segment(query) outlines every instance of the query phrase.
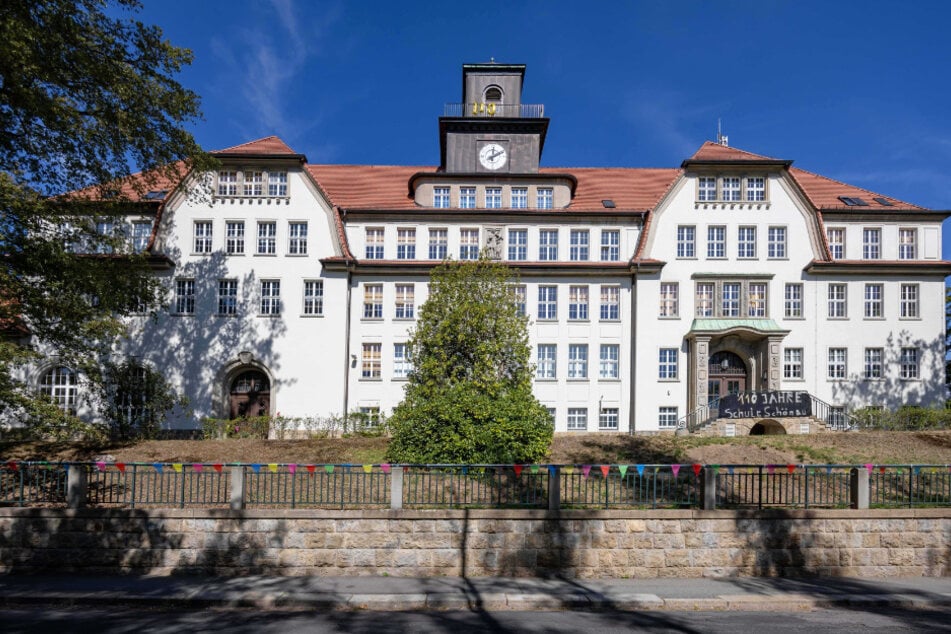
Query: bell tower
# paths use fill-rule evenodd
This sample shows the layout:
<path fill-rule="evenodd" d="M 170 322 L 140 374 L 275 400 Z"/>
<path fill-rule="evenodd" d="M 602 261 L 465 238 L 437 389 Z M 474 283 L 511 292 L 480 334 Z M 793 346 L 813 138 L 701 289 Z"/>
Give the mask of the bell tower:
<path fill-rule="evenodd" d="M 463 64 L 462 102 L 446 104 L 443 117 L 439 119 L 440 141 L 440 169 L 446 173 L 463 174 L 537 174 L 549 121 L 544 115 L 543 104 L 522 104 L 522 93 L 525 65 L 501 64 L 493 62 L 482 64 Z"/>

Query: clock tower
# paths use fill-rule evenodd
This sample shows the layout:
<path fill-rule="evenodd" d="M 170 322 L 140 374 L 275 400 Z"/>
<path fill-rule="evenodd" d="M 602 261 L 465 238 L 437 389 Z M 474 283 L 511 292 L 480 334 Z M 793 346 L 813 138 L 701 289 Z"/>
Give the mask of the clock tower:
<path fill-rule="evenodd" d="M 544 106 L 537 104 L 522 104 L 521 99 L 525 65 L 502 64 L 492 62 L 484 64 L 463 64 L 463 80 L 462 103 L 446 104 L 444 116 L 439 119 L 441 161 L 440 167 L 445 173 L 464 174 L 537 174 L 549 121 L 544 115 Z"/>

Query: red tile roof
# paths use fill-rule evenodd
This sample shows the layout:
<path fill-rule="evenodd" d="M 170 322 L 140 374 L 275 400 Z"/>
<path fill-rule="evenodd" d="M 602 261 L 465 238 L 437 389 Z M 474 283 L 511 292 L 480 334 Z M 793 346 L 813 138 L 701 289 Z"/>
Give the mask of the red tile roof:
<path fill-rule="evenodd" d="M 925 208 L 844 183 L 797 168 L 790 168 L 790 174 L 803 191 L 812 205 L 819 209 L 840 209 L 861 212 L 865 210 L 888 210 L 892 211 L 911 210 L 926 210 Z M 867 202 L 869 206 L 848 206 L 839 197 L 858 197 Z M 883 205 L 874 200 L 877 196 L 890 202 L 892 206 Z"/>
<path fill-rule="evenodd" d="M 673 168 L 542 168 L 540 174 L 565 173 L 573 175 L 577 180 L 577 188 L 573 199 L 568 209 L 572 211 L 604 211 L 602 200 L 609 199 L 614 201 L 618 210 L 631 211 L 643 211 L 653 209 L 681 173 L 681 169 Z"/>
<path fill-rule="evenodd" d="M 433 167 L 352 165 L 314 165 L 310 164 L 305 167 L 319 185 L 333 205 L 347 209 L 384 209 L 403 210 L 416 209 L 417 205 L 409 195 L 408 185 L 410 177 L 419 172 L 435 172 Z"/>
<path fill-rule="evenodd" d="M 259 154 L 282 155 L 298 155 L 283 140 L 276 136 L 269 136 L 263 138 L 235 146 L 212 152 L 214 154 Z"/>
<path fill-rule="evenodd" d="M 689 160 L 692 161 L 760 161 L 767 160 L 772 161 L 777 159 L 756 154 L 710 141 L 706 141 Z"/>

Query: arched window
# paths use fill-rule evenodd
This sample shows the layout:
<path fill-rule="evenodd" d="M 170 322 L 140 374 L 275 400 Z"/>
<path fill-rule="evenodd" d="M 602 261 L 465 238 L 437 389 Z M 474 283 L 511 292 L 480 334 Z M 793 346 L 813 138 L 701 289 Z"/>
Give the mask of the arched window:
<path fill-rule="evenodd" d="M 65 412 L 75 415 L 78 395 L 78 384 L 76 372 L 65 366 L 59 366 L 50 369 L 42 376 L 39 387 L 40 393 L 45 395 Z"/>
<path fill-rule="evenodd" d="M 502 98 L 502 92 L 500 88 L 496 86 L 489 86 L 485 91 L 484 101 L 487 103 L 496 103 L 501 102 Z"/>

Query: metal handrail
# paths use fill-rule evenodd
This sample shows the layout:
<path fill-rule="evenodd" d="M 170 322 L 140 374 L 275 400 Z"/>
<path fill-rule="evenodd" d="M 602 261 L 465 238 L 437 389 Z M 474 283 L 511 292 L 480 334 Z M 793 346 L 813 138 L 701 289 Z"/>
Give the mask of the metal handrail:
<path fill-rule="evenodd" d="M 443 117 L 512 118 L 544 118 L 544 104 L 506 104 L 477 102 L 475 103 L 448 103 L 444 105 Z"/>

